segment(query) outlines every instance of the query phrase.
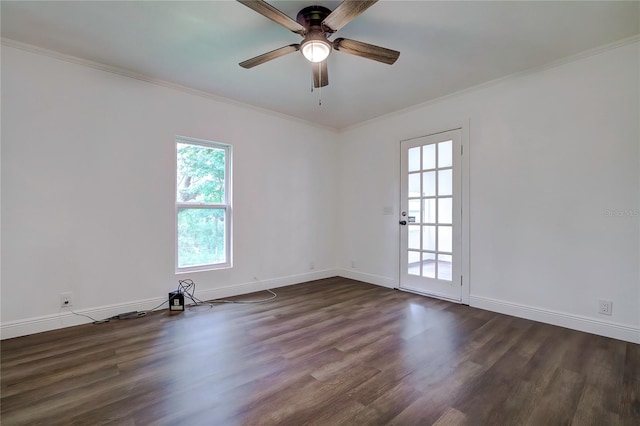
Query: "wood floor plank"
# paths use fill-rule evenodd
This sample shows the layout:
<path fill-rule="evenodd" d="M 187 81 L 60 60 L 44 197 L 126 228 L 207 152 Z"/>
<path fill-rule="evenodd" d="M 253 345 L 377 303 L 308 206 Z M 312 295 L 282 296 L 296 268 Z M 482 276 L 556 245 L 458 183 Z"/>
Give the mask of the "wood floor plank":
<path fill-rule="evenodd" d="M 219 304 L 191 307 L 178 316 L 159 311 L 137 320 L 115 321 L 102 325 L 84 325 L 2 341 L 0 348 L 0 424 L 9 426 L 20 425 L 222 425 L 481 425 L 640 424 L 640 345 L 601 337 L 337 277 L 277 289 L 277 299 L 261 304 Z M 245 301 L 265 298 L 265 292 L 230 298 Z"/>
<path fill-rule="evenodd" d="M 570 424 L 577 411 L 579 400 L 585 384 L 585 377 L 579 374 L 559 367 L 555 371 L 548 385 L 544 388 L 542 396 L 525 424 L 530 425 L 557 424 Z"/>
<path fill-rule="evenodd" d="M 458 426 L 467 425 L 468 421 L 467 417 L 462 413 L 452 408 L 449 409 L 432 425 L 437 426 Z"/>
<path fill-rule="evenodd" d="M 360 411 L 347 420 L 345 424 L 356 425 L 365 425 L 388 424 L 391 420 L 421 397 L 423 394 L 407 383 L 400 381 L 394 386 L 388 388 L 375 399 L 366 405 L 367 409 Z"/>
<path fill-rule="evenodd" d="M 424 393 L 389 421 L 390 425 L 406 426 L 431 425 L 443 417 L 444 413 L 451 409 L 443 399 L 430 393 Z"/>
<path fill-rule="evenodd" d="M 635 420 L 636 424 L 640 424 L 640 345 L 627 344 L 626 346 L 623 379 L 623 384 L 621 390 L 621 394 L 620 407 L 618 411 L 620 415 L 620 425 L 631 426 Z"/>

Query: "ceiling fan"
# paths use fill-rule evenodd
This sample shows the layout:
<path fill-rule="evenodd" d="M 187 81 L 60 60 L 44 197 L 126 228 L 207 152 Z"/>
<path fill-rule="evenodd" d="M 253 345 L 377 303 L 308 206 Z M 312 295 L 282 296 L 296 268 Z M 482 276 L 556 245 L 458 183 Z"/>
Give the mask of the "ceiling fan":
<path fill-rule="evenodd" d="M 287 29 L 304 37 L 300 44 L 291 44 L 244 61 L 239 64 L 243 68 L 251 68 L 290 53 L 300 51 L 313 65 L 313 84 L 315 88 L 322 87 L 328 85 L 327 58 L 333 50 L 358 56 L 388 64 L 392 64 L 398 59 L 400 52 L 358 41 L 342 38 L 337 38 L 332 42 L 327 39 L 379 0 L 345 0 L 333 11 L 325 7 L 316 5 L 303 8 L 298 12 L 296 21 L 263 0 L 236 0 L 249 8 L 281 25 Z"/>

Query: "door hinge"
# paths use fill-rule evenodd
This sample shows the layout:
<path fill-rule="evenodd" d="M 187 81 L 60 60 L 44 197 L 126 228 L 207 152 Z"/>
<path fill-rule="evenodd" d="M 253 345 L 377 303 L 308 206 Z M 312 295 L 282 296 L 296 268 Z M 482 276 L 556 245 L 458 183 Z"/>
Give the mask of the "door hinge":
<path fill-rule="evenodd" d="M 463 276 L 461 276 L 461 278 L 460 283 L 462 287 L 463 284 Z"/>
<path fill-rule="evenodd" d="M 461 155 L 463 155 L 463 147 L 465 146 L 461 145 Z"/>

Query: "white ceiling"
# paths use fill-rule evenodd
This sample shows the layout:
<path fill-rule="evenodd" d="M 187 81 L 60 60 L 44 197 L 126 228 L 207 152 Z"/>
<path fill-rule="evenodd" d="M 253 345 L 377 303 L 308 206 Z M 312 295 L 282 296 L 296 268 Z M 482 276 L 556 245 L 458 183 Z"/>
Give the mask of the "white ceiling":
<path fill-rule="evenodd" d="M 64 2 L 1 1 L 1 37 L 130 71 L 337 129 L 344 128 L 498 78 L 544 65 L 578 53 L 636 35 L 640 32 L 640 2 L 588 1 L 508 1 L 502 2 L 380 1 L 333 36 L 353 39 L 401 51 L 400 59 L 392 66 L 334 51 L 328 59 L 330 85 L 322 89 L 322 106 L 318 105 L 319 90 L 311 93 L 311 65 L 297 52 L 248 70 L 238 66 L 239 62 L 285 45 L 299 42 L 302 38 L 235 1 L 138 1 L 118 2 L 76 1 Z M 272 4 L 294 19 L 299 10 L 312 4 L 320 4 L 333 10 L 341 1 L 285 1 L 271 0 Z"/>

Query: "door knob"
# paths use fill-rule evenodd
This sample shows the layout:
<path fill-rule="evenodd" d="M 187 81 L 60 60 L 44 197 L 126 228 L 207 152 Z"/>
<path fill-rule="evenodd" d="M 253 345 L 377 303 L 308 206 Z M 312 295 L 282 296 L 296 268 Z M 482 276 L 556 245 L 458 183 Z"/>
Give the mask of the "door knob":
<path fill-rule="evenodd" d="M 407 225 L 407 221 L 403 220 L 399 222 L 399 224 L 405 226 Z"/>

